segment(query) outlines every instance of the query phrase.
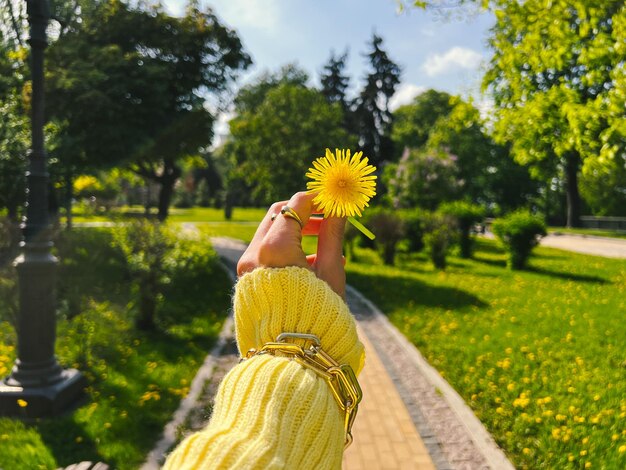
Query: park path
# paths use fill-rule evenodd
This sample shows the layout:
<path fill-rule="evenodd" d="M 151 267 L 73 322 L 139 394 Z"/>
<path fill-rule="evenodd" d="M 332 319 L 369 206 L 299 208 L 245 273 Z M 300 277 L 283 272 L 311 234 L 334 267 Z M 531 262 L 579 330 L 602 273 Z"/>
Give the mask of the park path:
<path fill-rule="evenodd" d="M 574 252 L 611 258 L 618 258 L 622 259 L 626 258 L 626 239 L 603 237 L 588 235 L 562 234 L 550 234 L 540 240 L 540 245 L 543 246 Z M 489 231 L 482 235 L 488 238 L 495 238 L 495 235 Z"/>
<path fill-rule="evenodd" d="M 570 251 L 612 258 L 626 258 L 626 239 L 580 235 L 576 235 L 558 234 L 560 235 L 551 234 L 541 240 L 541 245 L 560 249 Z"/>
<path fill-rule="evenodd" d="M 343 465 L 344 470 L 411 469 L 431 470 L 476 469 L 510 470 L 512 466 L 479 421 L 456 392 L 424 359 L 416 348 L 404 338 L 378 309 L 357 291 L 348 285 L 347 301 L 357 321 L 360 336 L 366 348 L 366 364 L 359 378 L 364 395 L 353 430 L 355 440 L 345 453 Z M 211 243 L 231 272 L 246 247 L 241 241 L 216 236 Z"/>

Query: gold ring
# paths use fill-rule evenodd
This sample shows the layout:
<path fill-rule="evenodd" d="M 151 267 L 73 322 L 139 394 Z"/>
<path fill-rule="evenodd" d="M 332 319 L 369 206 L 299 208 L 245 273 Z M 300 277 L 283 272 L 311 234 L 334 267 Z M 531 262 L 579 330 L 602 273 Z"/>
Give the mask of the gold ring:
<path fill-rule="evenodd" d="M 299 216 L 294 209 L 293 209 L 287 205 L 286 205 L 282 207 L 281 211 L 280 211 L 282 215 L 288 218 L 290 218 L 296 221 L 300 226 L 302 230 L 304 228 L 304 224 Z"/>

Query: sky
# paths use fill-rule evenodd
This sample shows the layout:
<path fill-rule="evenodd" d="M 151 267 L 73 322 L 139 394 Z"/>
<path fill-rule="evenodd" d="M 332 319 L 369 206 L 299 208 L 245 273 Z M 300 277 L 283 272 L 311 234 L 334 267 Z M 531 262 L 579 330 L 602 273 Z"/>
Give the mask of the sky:
<path fill-rule="evenodd" d="M 407 9 L 400 14 L 396 0 L 201 0 L 201 4 L 211 6 L 222 22 L 237 31 L 247 52 L 253 57 L 254 65 L 240 77 L 238 85 L 248 83 L 264 71 L 276 71 L 286 63 L 296 63 L 310 74 L 312 85 L 319 85 L 319 74 L 332 52 L 341 53 L 347 50 L 349 54 L 347 72 L 351 79 L 350 94 L 355 95 L 367 71 L 366 59 L 362 56 L 369 50 L 368 44 L 374 32 L 383 38 L 383 47 L 391 58 L 402 67 L 401 83 L 390 103 L 393 109 L 409 102 L 422 91 L 432 88 L 474 98 L 479 107 L 488 107 L 489 100 L 480 95 L 480 82 L 484 65 L 491 55 L 486 43 L 487 33 L 495 21 L 489 13 L 467 14 L 449 19 L 417 9 Z M 179 14 L 184 10 L 185 0 L 165 0 L 166 7 L 174 14 Z M 228 115 L 222 115 L 217 133 L 223 134 Z"/>

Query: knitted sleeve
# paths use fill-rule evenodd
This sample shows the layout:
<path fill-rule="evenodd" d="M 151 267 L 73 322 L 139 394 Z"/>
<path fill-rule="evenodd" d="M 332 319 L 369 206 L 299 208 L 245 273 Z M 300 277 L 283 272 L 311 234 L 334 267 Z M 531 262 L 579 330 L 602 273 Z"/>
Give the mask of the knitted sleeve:
<path fill-rule="evenodd" d="M 312 371 L 287 358 L 261 355 L 240 363 L 226 375 L 217 392 L 213 414 L 206 428 L 186 438 L 167 459 L 164 469 L 340 469 L 345 439 L 343 417 L 327 383 Z M 310 333 L 319 337 L 323 349 L 341 364 L 349 364 L 358 375 L 364 363 L 364 347 L 357 337 L 355 322 L 344 301 L 310 270 L 297 267 L 281 268 L 259 268 L 241 277 L 235 289 L 234 308 L 237 343 L 242 356 L 251 348 L 260 348 L 284 332 Z"/>

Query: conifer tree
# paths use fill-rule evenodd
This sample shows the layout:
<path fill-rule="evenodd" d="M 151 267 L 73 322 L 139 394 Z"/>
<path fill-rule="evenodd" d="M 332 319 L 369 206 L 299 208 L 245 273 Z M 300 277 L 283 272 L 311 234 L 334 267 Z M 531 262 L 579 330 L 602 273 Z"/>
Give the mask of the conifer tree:
<path fill-rule="evenodd" d="M 382 47 L 383 38 L 373 34 L 371 42 L 371 50 L 366 56 L 370 65 L 370 71 L 366 78 L 366 83 L 355 103 L 354 108 L 355 118 L 359 140 L 359 146 L 370 159 L 374 165 L 379 165 L 384 161 L 390 159 L 394 153 L 391 139 L 392 115 L 389 109 L 389 101 L 395 92 L 397 86 L 400 82 L 401 69 L 396 63 L 392 61 Z"/>

